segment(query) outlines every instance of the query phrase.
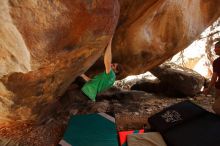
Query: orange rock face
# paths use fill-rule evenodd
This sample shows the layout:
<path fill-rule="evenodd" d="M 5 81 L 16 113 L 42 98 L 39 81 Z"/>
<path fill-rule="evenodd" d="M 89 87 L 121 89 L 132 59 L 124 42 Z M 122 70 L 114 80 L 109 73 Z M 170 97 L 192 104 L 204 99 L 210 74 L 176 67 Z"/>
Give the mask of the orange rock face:
<path fill-rule="evenodd" d="M 89 69 L 102 54 L 112 34 L 114 34 L 113 43 L 113 61 L 121 63 L 124 69 L 124 74 L 120 77 L 130 74 L 136 74 L 141 73 L 163 62 L 167 59 L 186 47 L 206 28 L 220 16 L 220 9 L 217 5 L 219 0 L 168 0 L 164 1 L 154 0 L 118 0 L 99 0 L 67 0 L 63 1 L 57 0 L 1 0 L 0 3 L 0 124 L 12 121 L 39 121 L 50 115 L 56 107 L 56 102 L 75 78 Z M 119 15 L 119 9 L 121 9 L 120 18 Z M 100 64 L 104 64 L 101 60 Z"/>
<path fill-rule="evenodd" d="M 201 32 L 215 21 L 220 15 L 220 8 L 216 6 L 219 3 L 218 0 L 209 1 L 207 0 L 198 0 L 194 1 L 190 0 L 165 0 L 167 1 L 151 0 L 134 1 L 128 0 L 120 0 L 121 10 L 119 22 L 114 39 L 114 45 L 113 60 L 120 63 L 124 66 L 126 71 L 125 75 L 138 74 L 142 73 L 160 64 L 178 52 L 184 49 L 190 44 L 199 36 Z"/>
<path fill-rule="evenodd" d="M 7 59 L 12 63 L 5 66 L 5 71 L 1 75 L 1 93 L 0 100 L 3 105 L 1 108 L 1 122 L 16 120 L 21 121 L 29 120 L 36 121 L 42 116 L 42 113 L 50 113 L 51 108 L 47 108 L 56 102 L 58 96 L 62 95 L 71 82 L 79 75 L 86 71 L 100 56 L 108 42 L 114 31 L 119 17 L 119 5 L 117 0 L 87 0 L 83 1 L 79 0 L 67 0 L 63 1 L 53 0 L 54 1 L 46 0 L 32 0 L 24 1 L 4 0 L 0 2 L 0 15 L 2 12 L 1 26 L 0 30 L 5 36 L 0 35 L 0 42 L 9 41 L 4 46 L 0 45 L 0 51 L 5 52 L 13 57 Z M 3 61 L 6 56 L 0 56 Z M 10 45 L 14 43 L 19 45 Z M 15 67 L 20 65 L 17 69 Z"/>

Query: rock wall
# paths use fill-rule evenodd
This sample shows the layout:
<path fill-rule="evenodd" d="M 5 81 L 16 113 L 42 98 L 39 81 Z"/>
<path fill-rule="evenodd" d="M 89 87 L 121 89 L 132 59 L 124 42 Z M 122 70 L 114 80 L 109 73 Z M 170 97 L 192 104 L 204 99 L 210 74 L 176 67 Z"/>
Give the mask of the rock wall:
<path fill-rule="evenodd" d="M 6 0 L 4 0 L 0 2 L 0 29 L 0 76 L 6 75 L 17 71 L 18 72 L 27 72 L 31 70 L 30 54 L 21 34 L 15 24 L 14 24 L 9 12 L 9 6 Z"/>
<path fill-rule="evenodd" d="M 109 40 L 114 33 L 113 44 L 113 61 L 121 63 L 124 67 L 124 71 L 121 77 L 131 74 L 139 74 L 156 66 L 186 47 L 208 26 L 216 20 L 220 15 L 220 9 L 217 5 L 219 0 L 158 0 L 118 0 L 97 0 L 67 0 L 63 1 L 55 0 L 1 0 L 0 5 L 0 65 L 1 69 L 0 74 L 0 124 L 12 121 L 22 122 L 27 121 L 36 122 L 50 116 L 55 109 L 60 96 L 64 93 L 67 88 L 77 76 L 87 71 L 93 65 L 99 69 L 102 68 L 94 63 L 101 56 Z M 119 17 L 119 8 L 121 8 L 121 12 Z M 97 62 L 103 65 L 103 61 Z"/>
<path fill-rule="evenodd" d="M 220 15 L 220 8 L 216 5 L 219 3 L 218 0 L 209 1 L 207 0 L 166 0 L 139 0 L 135 1 L 127 0 L 120 0 L 121 12 L 119 22 L 116 33 L 114 39 L 114 50 L 113 54 L 114 58 L 113 60 L 120 63 L 124 66 L 126 71 L 125 75 L 138 74 L 142 73 L 162 63 L 166 60 L 185 48 L 191 43 L 199 36 L 201 32 L 214 22 Z"/>
<path fill-rule="evenodd" d="M 54 109 L 53 108 L 59 96 L 63 94 L 71 82 L 79 75 L 86 71 L 101 55 L 103 51 L 114 31 L 119 17 L 119 5 L 117 0 L 98 0 L 94 1 L 88 0 L 83 1 L 79 0 L 67 0 L 63 1 L 53 0 L 2 0 L 0 3 L 0 35 L 0 50 L 1 54 L 0 58 L 1 62 L 0 67 L 1 67 L 0 100 L 1 107 L 0 108 L 0 122 L 11 121 L 38 121 L 46 115 L 44 113 L 50 114 Z"/>

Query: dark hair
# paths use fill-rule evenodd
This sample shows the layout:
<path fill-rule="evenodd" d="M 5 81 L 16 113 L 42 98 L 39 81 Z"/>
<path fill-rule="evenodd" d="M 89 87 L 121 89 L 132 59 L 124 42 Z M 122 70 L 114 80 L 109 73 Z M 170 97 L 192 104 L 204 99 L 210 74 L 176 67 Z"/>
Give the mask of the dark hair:
<path fill-rule="evenodd" d="M 116 75 L 119 75 L 123 70 L 123 68 L 121 64 L 117 63 L 118 64 L 116 69 L 117 71 Z"/>
<path fill-rule="evenodd" d="M 219 40 L 216 44 L 215 42 L 215 48 L 220 48 L 220 42 Z"/>

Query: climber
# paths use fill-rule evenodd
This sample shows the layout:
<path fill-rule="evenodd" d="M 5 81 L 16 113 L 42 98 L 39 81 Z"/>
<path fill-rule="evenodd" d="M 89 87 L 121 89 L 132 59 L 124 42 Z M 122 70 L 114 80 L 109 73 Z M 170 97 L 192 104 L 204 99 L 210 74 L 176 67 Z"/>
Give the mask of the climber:
<path fill-rule="evenodd" d="M 215 84 L 215 98 L 216 98 L 214 103 L 212 107 L 215 112 L 215 113 L 220 115 L 220 57 L 218 57 L 218 58 L 214 60 L 213 65 L 213 72 L 210 84 L 209 85 L 207 89 L 206 87 L 203 91 L 203 92 L 206 96 L 210 91 L 211 89 Z M 215 47 L 214 52 L 215 50 L 216 55 L 220 56 L 220 42 L 219 40 L 216 44 L 215 42 Z"/>
<path fill-rule="evenodd" d="M 87 76 L 84 74 L 81 75 L 82 78 L 87 81 L 83 86 L 81 89 L 82 93 L 88 97 L 93 101 L 95 101 L 96 97 L 97 94 L 102 92 L 108 89 L 113 86 L 114 83 L 117 75 L 120 73 L 121 69 L 120 65 L 117 63 L 112 63 L 112 55 L 111 48 L 112 38 L 111 38 L 105 50 L 104 59 L 105 71 L 95 76 L 91 79 Z"/>

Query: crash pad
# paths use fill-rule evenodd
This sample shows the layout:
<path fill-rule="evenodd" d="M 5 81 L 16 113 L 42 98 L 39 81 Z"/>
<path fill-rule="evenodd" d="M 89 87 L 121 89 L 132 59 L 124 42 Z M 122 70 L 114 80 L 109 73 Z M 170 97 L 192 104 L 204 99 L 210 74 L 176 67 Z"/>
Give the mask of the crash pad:
<path fill-rule="evenodd" d="M 62 139 L 59 144 L 62 146 L 118 146 L 118 142 L 117 135 L 116 127 L 114 122 L 114 118 L 104 113 L 98 113 L 98 114 L 78 115 L 72 116 L 69 121 L 68 124 L 67 128 Z"/>
<path fill-rule="evenodd" d="M 173 105 L 156 114 L 149 118 L 149 122 L 153 129 L 161 133 L 165 141 L 168 146 L 219 146 L 220 142 L 220 137 L 219 139 L 220 131 L 220 116 L 217 115 L 206 110 L 194 103 L 190 101 L 184 101 Z"/>

